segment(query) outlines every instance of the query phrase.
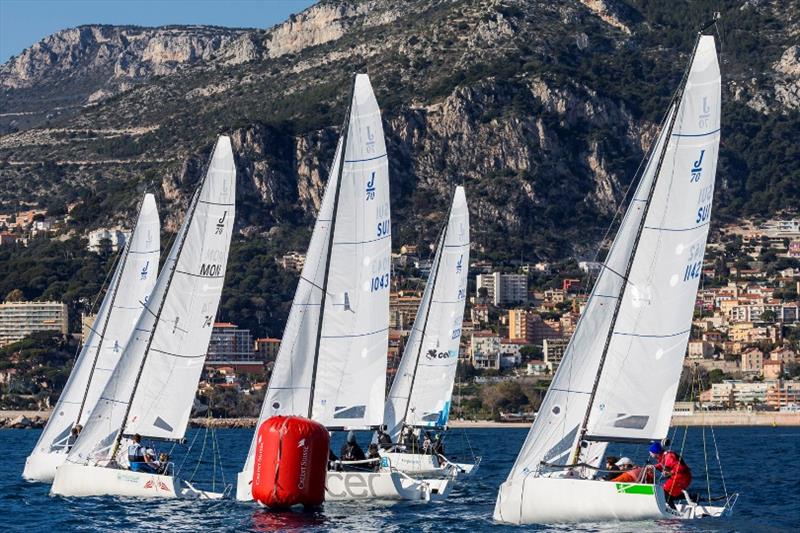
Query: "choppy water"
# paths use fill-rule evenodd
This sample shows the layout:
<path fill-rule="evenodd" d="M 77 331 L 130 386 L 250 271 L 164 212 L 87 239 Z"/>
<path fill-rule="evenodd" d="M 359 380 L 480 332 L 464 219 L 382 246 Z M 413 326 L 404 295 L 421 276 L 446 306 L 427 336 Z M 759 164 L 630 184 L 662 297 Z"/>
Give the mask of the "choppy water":
<path fill-rule="evenodd" d="M 507 531 L 523 529 L 493 524 L 491 518 L 497 487 L 505 478 L 526 435 L 525 429 L 485 429 L 481 430 L 454 430 L 449 437 L 448 455 L 466 457 L 470 446 L 483 458 L 480 469 L 471 479 L 456 486 L 447 502 L 435 504 L 414 503 L 376 504 L 327 504 L 317 513 L 271 513 L 255 505 L 224 501 L 220 502 L 125 500 L 110 498 L 68 499 L 48 496 L 49 485 L 27 483 L 20 478 L 25 459 L 40 433 L 30 430 L 0 430 L 0 466 L 4 474 L 0 477 L 0 530 L 34 532 L 92 531 L 338 531 L 471 532 L 487 530 Z M 707 532 L 796 531 L 800 526 L 800 469 L 797 462 L 800 457 L 800 428 L 739 428 L 716 428 L 716 437 L 721 451 L 727 488 L 741 493 L 732 518 L 686 522 L 661 521 L 630 524 L 583 525 L 581 531 L 638 531 Z M 217 438 L 224 453 L 222 461 L 226 480 L 232 482 L 247 452 L 251 435 L 250 430 L 220 430 Z M 704 489 L 703 446 L 701 429 L 692 429 L 689 433 L 685 455 L 695 474 L 694 490 Z M 201 464 L 198 476 L 210 483 L 211 464 Z M 575 531 L 576 526 L 562 527 L 525 527 L 532 530 Z M 197 461 L 190 457 L 183 471 L 187 478 Z M 718 472 L 711 472 L 712 483 L 719 488 L 721 481 Z M 611 453 L 630 453 L 631 449 L 611 449 Z M 198 452 L 202 441 L 202 434 L 192 452 Z M 713 460 L 713 448 L 708 440 L 709 457 Z"/>

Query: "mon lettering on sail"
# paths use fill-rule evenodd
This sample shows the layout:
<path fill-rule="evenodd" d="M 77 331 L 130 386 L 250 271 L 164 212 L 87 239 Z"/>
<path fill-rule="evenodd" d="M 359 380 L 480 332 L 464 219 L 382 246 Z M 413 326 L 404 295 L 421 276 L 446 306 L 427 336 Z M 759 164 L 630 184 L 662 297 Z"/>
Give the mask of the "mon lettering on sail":
<path fill-rule="evenodd" d="M 210 264 L 202 263 L 200 269 L 199 274 L 200 276 L 215 277 L 219 276 L 221 273 L 221 264 Z"/>

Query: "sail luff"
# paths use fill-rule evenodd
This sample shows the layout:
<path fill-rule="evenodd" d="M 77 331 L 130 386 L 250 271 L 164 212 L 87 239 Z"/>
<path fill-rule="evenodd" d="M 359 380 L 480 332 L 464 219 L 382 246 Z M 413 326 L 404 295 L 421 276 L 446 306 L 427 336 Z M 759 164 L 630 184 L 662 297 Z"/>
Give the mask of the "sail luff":
<path fill-rule="evenodd" d="M 138 433 L 145 437 L 164 439 L 177 439 L 183 436 L 205 356 L 222 288 L 235 213 L 235 169 L 230 139 L 222 136 L 216 144 L 209 166 L 193 199 L 150 298 L 120 359 L 85 427 L 68 458 L 69 462 L 102 464 L 118 457 L 110 451 L 116 451 L 123 434 Z"/>
<path fill-rule="evenodd" d="M 447 233 L 452 203 L 446 215 L 446 222 L 438 239 L 437 248 L 435 259 L 435 268 L 432 279 L 430 281 L 430 296 L 425 309 L 422 326 L 420 329 L 420 338 L 416 353 L 414 360 L 414 366 L 403 416 L 401 423 L 405 424 L 408 417 L 411 396 L 413 395 L 416 377 L 419 366 L 420 358 L 425 340 L 431 307 L 430 302 L 435 291 L 442 259 L 445 239 Z M 417 320 L 415 317 L 415 325 Z"/>
<path fill-rule="evenodd" d="M 587 422 L 587 438 L 638 440 L 665 438 L 668 429 L 689 334 L 709 226 L 719 143 L 721 82 L 714 38 L 710 36 L 699 36 L 667 149 L 669 156 L 663 161 L 648 212 L 642 223 L 642 236 L 628 276 L 628 289 L 621 298 L 621 309 L 613 329 L 605 367 L 598 380 L 597 397 Z"/>
<path fill-rule="evenodd" d="M 633 246 L 633 250 L 628 259 L 624 274 L 622 287 L 616 302 L 610 325 L 600 359 L 595 380 L 593 384 L 583 421 L 581 425 L 580 434 L 576 448 L 573 454 L 572 463 L 579 462 L 580 444 L 586 436 L 589 417 L 594 404 L 598 386 L 600 382 L 609 348 L 622 304 L 628 287 L 629 278 L 636 254 L 658 181 L 658 177 L 663 165 L 664 160 L 669 144 L 665 142 L 659 154 L 655 172 L 656 177 L 650 185 L 647 198 L 644 204 L 644 211 L 638 226 Z M 689 63 L 672 105 L 678 107 L 683 97 L 685 88 L 700 39 L 699 34 L 690 57 Z M 671 137 L 678 112 L 671 115 L 666 134 L 667 140 Z"/>
<path fill-rule="evenodd" d="M 94 321 L 102 326 L 91 329 L 50 418 L 35 447 L 26 468 L 33 478 L 38 478 L 37 470 L 44 464 L 34 456 L 40 454 L 67 452 L 67 439 L 73 426 L 77 424 L 84 425 L 111 372 L 119 359 L 119 354 L 131 335 L 135 321 L 141 313 L 143 306 L 141 302 L 149 296 L 154 284 L 160 250 L 158 213 L 153 195 L 148 193 L 143 197 L 133 228 L 123 251 L 119 254 L 110 283 Z"/>
<path fill-rule="evenodd" d="M 316 380 L 323 327 L 332 254 L 341 187 L 342 174 L 344 167 L 344 158 L 346 153 L 351 111 L 352 112 L 353 88 L 350 95 L 349 104 L 344 125 L 342 129 L 340 160 L 334 163 L 338 165 L 338 171 L 334 184 L 334 197 L 323 277 L 320 298 L 320 312 L 318 320 L 316 336 L 311 373 L 311 379 L 307 409 L 307 416 L 310 420 L 313 415 L 313 409 Z"/>
<path fill-rule="evenodd" d="M 76 420 L 80 420 L 82 416 L 90 390 L 91 384 L 100 355 L 103 342 L 111 316 L 110 312 L 105 314 L 100 333 L 100 341 L 95 352 L 85 390 L 81 402 Z M 113 309 L 118 292 L 120 282 L 125 272 L 127 265 L 128 258 L 131 247 L 129 242 L 125 244 L 121 269 L 115 273 L 114 280 L 112 280 L 113 291 L 111 297 L 110 304 L 110 309 Z M 136 218 L 137 222 L 141 216 L 145 201 L 147 197 L 146 195 L 140 203 Z M 136 230 L 134 227 L 131 237 Z"/>
<path fill-rule="evenodd" d="M 510 479 L 522 473 L 529 473 L 538 469 L 540 461 L 565 463 L 578 441 L 578 432 L 588 401 L 588 396 L 595 379 L 602 342 L 609 327 L 611 313 L 606 310 L 608 302 L 617 299 L 622 286 L 621 273 L 632 252 L 633 237 L 642 217 L 643 206 L 652 181 L 655 177 L 656 157 L 667 141 L 666 126 L 675 112 L 674 106 L 665 116 L 660 132 L 650 151 L 644 170 L 591 292 L 584 311 L 580 318 L 542 403 L 537 416 L 509 475 Z"/>

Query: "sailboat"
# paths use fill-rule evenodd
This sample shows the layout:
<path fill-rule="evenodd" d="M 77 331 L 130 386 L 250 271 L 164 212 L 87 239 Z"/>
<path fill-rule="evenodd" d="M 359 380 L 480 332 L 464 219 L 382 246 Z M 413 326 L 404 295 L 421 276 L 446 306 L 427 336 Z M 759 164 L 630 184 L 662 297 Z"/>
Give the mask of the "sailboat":
<path fill-rule="evenodd" d="M 350 105 L 338 144 L 330 174 L 260 415 L 257 428 L 270 417 L 280 415 L 305 417 L 317 421 L 331 431 L 352 430 L 374 430 L 382 426 L 387 364 L 391 238 L 388 163 L 380 112 L 367 74 L 358 74 L 355 79 Z M 402 499 L 424 499 L 438 488 L 395 471 L 377 472 L 328 472 L 326 486 L 326 500 L 373 498 Z M 237 481 L 237 500 L 251 501 L 256 438 L 255 434 L 247 458 Z"/>
<path fill-rule="evenodd" d="M 213 499 L 222 495 L 200 491 L 168 470 L 162 474 L 128 471 L 127 446 L 132 436 L 137 434 L 150 441 L 178 442 L 183 440 L 222 291 L 235 213 L 235 167 L 229 138 L 221 135 L 217 142 L 207 170 L 194 196 L 150 297 L 136 325 L 132 336 L 78 439 L 64 463 L 57 470 L 51 492 L 56 495 L 73 496 L 110 495 L 161 498 L 192 497 Z"/>
<path fill-rule="evenodd" d="M 160 226 L 154 195 L 144 194 L 134 228 L 121 253 L 107 290 L 89 334 L 77 358 L 71 374 L 47 423 L 24 467 L 23 478 L 30 481 L 52 482 L 57 467 L 64 462 L 70 447 L 73 428 L 83 426 L 116 365 L 147 299 L 152 291 L 157 276 L 160 251 Z"/>
<path fill-rule="evenodd" d="M 385 405 L 384 421 L 392 441 L 399 443 L 403 429 L 444 431 L 447 427 L 458 358 L 466 294 L 469 263 L 469 215 L 463 186 L 456 188 L 443 231 L 439 237 L 432 267 L 410 335 Z M 471 473 L 476 464 L 453 464 L 443 455 L 436 453 L 415 453 L 411 450 L 381 452 L 391 466 L 406 473 L 418 475 L 431 475 L 449 472 Z"/>
<path fill-rule="evenodd" d="M 647 443 L 667 436 L 687 344 L 709 226 L 720 135 L 720 74 L 714 38 L 699 32 L 689 66 L 671 104 L 644 171 L 579 322 L 528 435 L 506 481 L 500 486 L 493 519 L 512 524 L 581 522 L 719 516 L 730 511 L 732 499 L 722 507 L 699 506 L 690 502 L 672 508 L 666 504 L 664 492 L 658 484 L 609 482 L 592 479 L 609 443 Z"/>

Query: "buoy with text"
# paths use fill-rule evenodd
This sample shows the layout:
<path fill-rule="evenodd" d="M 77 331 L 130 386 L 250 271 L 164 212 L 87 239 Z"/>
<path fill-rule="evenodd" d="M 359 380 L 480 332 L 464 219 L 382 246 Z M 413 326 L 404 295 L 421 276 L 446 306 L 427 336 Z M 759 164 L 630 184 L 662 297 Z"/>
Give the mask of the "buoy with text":
<path fill-rule="evenodd" d="M 297 505 L 312 507 L 321 505 L 324 501 L 326 477 L 330 439 L 328 432 L 324 426 L 316 422 L 305 418 L 293 416 L 275 416 L 266 420 L 258 429 L 255 453 L 252 493 L 254 500 L 270 508 L 285 508 Z"/>

